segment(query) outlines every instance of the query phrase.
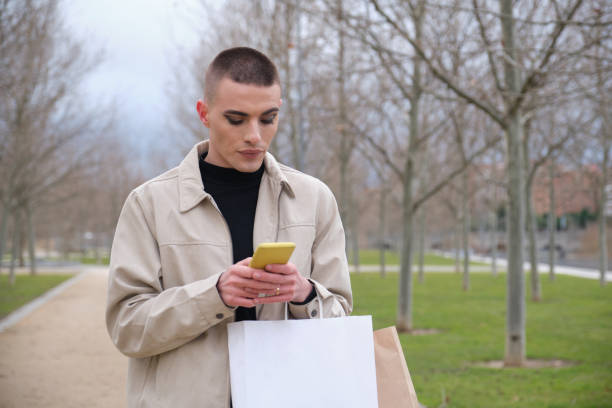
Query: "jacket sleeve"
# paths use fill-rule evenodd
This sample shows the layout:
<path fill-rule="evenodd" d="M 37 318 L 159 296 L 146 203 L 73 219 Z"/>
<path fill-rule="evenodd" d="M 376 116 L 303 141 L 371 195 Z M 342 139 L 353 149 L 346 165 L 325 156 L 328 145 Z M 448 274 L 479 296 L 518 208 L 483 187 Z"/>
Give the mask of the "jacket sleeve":
<path fill-rule="evenodd" d="M 137 192 L 133 191 L 128 197 L 120 215 L 111 251 L 106 318 L 107 329 L 113 342 L 124 355 L 137 358 L 148 357 L 174 349 L 192 340 L 213 326 L 228 318 L 233 318 L 233 309 L 224 304 L 215 286 L 221 273 L 183 286 L 169 288 L 164 290 L 160 281 L 161 271 L 161 263 L 158 243 L 139 199 Z"/>
<path fill-rule="evenodd" d="M 316 291 L 317 296 L 306 305 L 298 305 L 290 303 L 289 309 L 293 317 L 300 319 L 307 318 L 318 318 L 322 311 L 324 318 L 346 316 L 352 312 L 353 303 L 349 272 L 345 249 L 345 236 L 336 201 L 332 193 L 327 186 L 321 182 L 319 193 L 315 229 L 315 237 L 312 249 L 311 274 L 309 279 Z M 319 310 L 319 299 L 321 300 L 323 311 Z"/>

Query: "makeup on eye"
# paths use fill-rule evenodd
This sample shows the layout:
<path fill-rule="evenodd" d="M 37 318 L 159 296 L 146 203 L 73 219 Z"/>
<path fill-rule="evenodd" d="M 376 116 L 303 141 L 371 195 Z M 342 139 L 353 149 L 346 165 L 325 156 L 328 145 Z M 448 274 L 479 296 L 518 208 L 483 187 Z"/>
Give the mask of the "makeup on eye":
<path fill-rule="evenodd" d="M 238 112 L 233 112 L 230 114 L 225 114 L 223 115 L 226 119 L 231 125 L 237 126 L 243 123 L 244 119 L 249 116 L 245 114 L 238 114 Z M 265 112 L 259 120 L 263 124 L 273 124 L 275 119 L 276 119 L 277 115 L 276 111 L 273 111 L 273 113 Z"/>
<path fill-rule="evenodd" d="M 274 114 L 267 117 L 259 119 L 264 124 L 273 124 L 275 119 L 277 116 L 278 115 Z"/>
<path fill-rule="evenodd" d="M 232 125 L 239 125 L 243 123 L 243 119 L 238 119 L 230 117 L 232 116 L 225 115 L 224 116 L 228 122 Z"/>

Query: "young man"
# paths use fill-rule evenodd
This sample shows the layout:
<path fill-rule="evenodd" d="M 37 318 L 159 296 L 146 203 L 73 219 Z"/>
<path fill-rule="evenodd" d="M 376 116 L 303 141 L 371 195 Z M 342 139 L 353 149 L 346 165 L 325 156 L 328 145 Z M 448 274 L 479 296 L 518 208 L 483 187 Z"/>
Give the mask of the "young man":
<path fill-rule="evenodd" d="M 344 316 L 352 311 L 352 297 L 345 253 L 344 234 L 335 200 L 330 190 L 320 181 L 278 163 L 267 150 L 277 131 L 281 92 L 277 70 L 266 56 L 251 48 L 234 48 L 219 53 L 206 72 L 204 101 L 197 101 L 197 111 L 202 122 L 209 130 L 210 139 L 195 145 L 179 166 L 136 188 L 128 196 L 117 226 L 111 256 L 106 323 L 111 338 L 120 351 L 130 357 L 128 377 L 128 403 L 130 407 L 228 407 L 230 403 L 227 323 L 244 319 L 283 320 L 286 306 L 290 317 L 297 319 Z M 297 245 L 288 265 L 267 265 L 264 270 L 250 268 L 248 264 L 254 249 L 260 242 L 291 241 Z M 319 310 L 318 297 L 324 310 Z"/>

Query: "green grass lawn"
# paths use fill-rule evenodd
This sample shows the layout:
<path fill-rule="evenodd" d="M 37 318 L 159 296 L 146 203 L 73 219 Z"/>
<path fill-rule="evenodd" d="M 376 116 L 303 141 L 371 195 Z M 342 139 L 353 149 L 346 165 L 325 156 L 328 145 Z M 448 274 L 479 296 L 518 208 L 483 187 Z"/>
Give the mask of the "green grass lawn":
<path fill-rule="evenodd" d="M 104 265 L 109 265 L 109 258 L 108 256 L 104 256 L 100 258 L 100 262 L 99 264 L 97 259 L 93 257 L 81 257 L 76 259 L 82 263 L 82 264 L 86 264 L 97 265 L 95 264 Z"/>
<path fill-rule="evenodd" d="M 432 328 L 441 330 L 439 334 L 415 336 L 400 334 L 405 355 L 420 402 L 430 407 L 612 407 L 612 285 L 600 288 L 598 281 L 564 276 L 558 276 L 554 284 L 542 275 L 543 301 L 539 303 L 527 302 L 526 352 L 529 359 L 561 359 L 576 362 L 572 367 L 531 369 L 517 368 L 492 369 L 472 366 L 472 362 L 504 359 L 506 275 L 502 273 L 496 277 L 486 274 L 472 274 L 471 279 L 472 286 L 469 292 L 461 291 L 461 275 L 449 274 L 427 274 L 423 285 L 414 280 L 414 328 Z M 395 272 L 384 279 L 374 274 L 351 275 L 355 302 L 353 315 L 372 314 L 375 329 L 394 325 L 398 277 Z M 448 400 L 443 406 L 442 395 Z"/>
<path fill-rule="evenodd" d="M 378 265 L 380 262 L 380 257 L 379 250 L 375 249 L 369 249 L 365 250 L 359 250 L 359 256 L 360 264 L 365 265 Z M 424 261 L 425 265 L 446 266 L 451 266 L 455 264 L 455 259 L 428 253 L 424 257 Z M 386 251 L 385 255 L 386 263 L 390 265 L 399 265 L 400 261 L 399 256 L 397 251 Z M 415 253 L 413 257 L 413 264 L 418 264 L 418 257 Z M 485 265 L 487 264 L 476 262 L 471 262 L 470 265 Z"/>
<path fill-rule="evenodd" d="M 34 276 L 26 275 L 17 275 L 15 285 L 10 286 L 7 274 L 0 275 L 0 319 L 52 288 L 73 276 L 74 275 L 38 275 Z"/>

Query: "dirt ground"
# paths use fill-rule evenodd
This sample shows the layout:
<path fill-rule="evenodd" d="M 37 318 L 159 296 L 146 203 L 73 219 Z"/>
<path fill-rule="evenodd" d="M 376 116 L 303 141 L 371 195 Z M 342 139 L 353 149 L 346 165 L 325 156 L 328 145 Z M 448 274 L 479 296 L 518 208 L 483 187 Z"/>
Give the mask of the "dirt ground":
<path fill-rule="evenodd" d="M 104 316 L 107 270 L 103 268 L 92 268 L 69 287 L 17 323 L 0 333 L 0 408 L 35 407 L 63 408 L 78 407 L 125 407 L 125 387 L 127 372 L 127 359 L 115 349 L 105 329 Z"/>

